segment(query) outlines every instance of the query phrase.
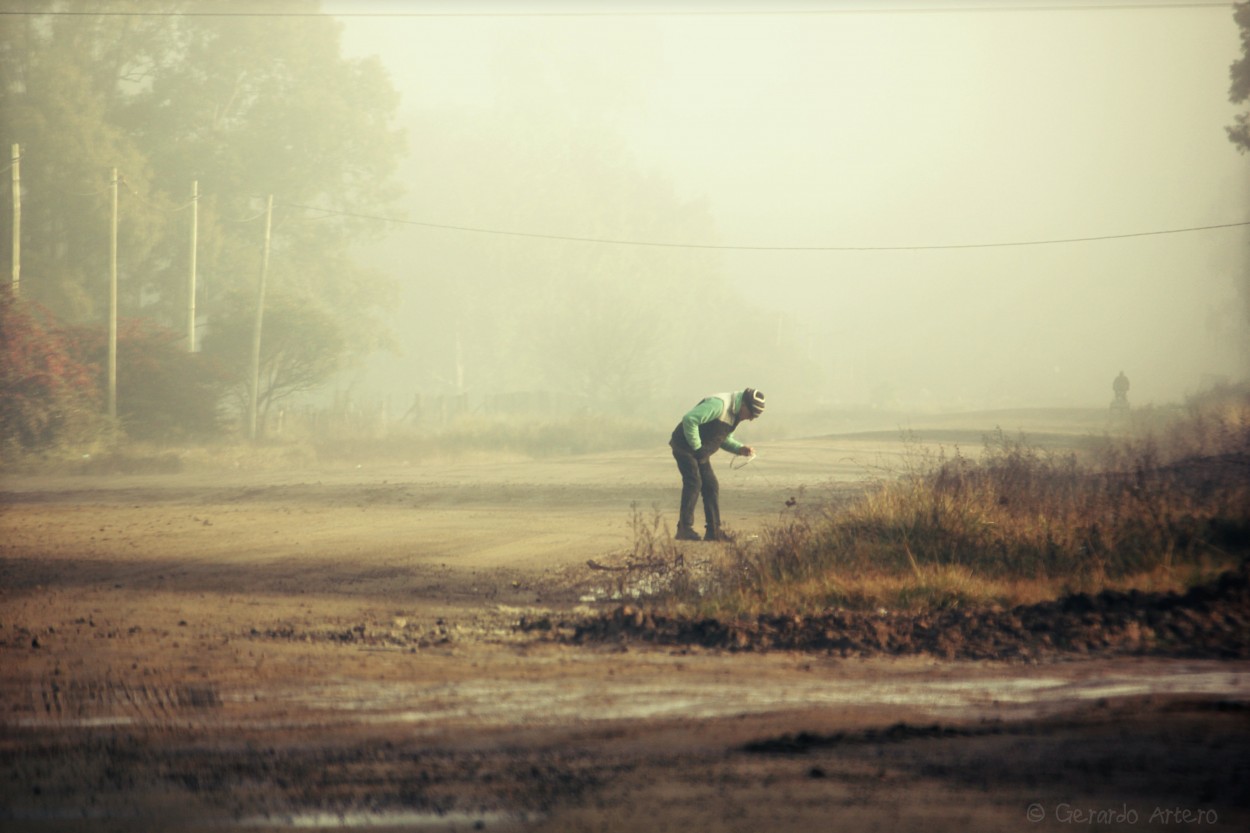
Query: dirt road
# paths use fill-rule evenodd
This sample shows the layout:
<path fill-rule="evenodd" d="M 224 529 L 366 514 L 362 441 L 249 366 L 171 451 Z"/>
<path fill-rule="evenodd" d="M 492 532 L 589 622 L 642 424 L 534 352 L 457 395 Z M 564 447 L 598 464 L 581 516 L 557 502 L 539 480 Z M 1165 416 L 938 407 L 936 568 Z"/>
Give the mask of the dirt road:
<path fill-rule="evenodd" d="M 6 830 L 216 830 L 282 828 L 432 830 L 889 830 L 1250 829 L 1250 663 L 1132 658 L 1023 663 L 837 658 L 825 654 L 563 644 L 514 627 L 522 617 L 594 607 L 607 579 L 585 564 L 628 554 L 637 519 L 672 521 L 676 471 L 665 449 L 653 453 L 272 472 L 195 472 L 121 477 L 9 477 L 0 486 L 0 822 Z M 787 499 L 845 492 L 904 452 L 897 439 L 862 437 L 772 442 L 741 472 L 720 464 L 725 520 L 743 535 L 778 516 Z"/>

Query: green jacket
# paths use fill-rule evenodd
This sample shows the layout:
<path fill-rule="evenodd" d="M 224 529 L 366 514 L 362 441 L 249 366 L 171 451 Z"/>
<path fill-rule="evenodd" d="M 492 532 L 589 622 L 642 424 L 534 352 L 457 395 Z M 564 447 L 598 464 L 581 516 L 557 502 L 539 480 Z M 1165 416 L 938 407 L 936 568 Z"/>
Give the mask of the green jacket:
<path fill-rule="evenodd" d="M 713 394 L 703 399 L 684 415 L 679 426 L 680 433 L 691 450 L 698 453 L 704 445 L 699 426 L 720 422 L 720 431 L 712 432 L 719 435 L 728 425 L 728 433 L 720 443 L 719 448 L 734 454 L 738 453 L 743 446 L 731 433 L 739 422 L 738 415 L 741 409 L 743 391 Z"/>

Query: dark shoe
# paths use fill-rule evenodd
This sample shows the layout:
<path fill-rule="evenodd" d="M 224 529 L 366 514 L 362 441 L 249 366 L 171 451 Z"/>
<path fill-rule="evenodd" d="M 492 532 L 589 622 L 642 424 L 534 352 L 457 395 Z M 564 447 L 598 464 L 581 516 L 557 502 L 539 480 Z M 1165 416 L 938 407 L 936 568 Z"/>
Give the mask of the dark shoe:
<path fill-rule="evenodd" d="M 734 540 L 732 536 L 723 530 L 719 529 L 713 530 L 709 529 L 705 534 L 703 540 L 710 541 L 731 542 Z"/>
<path fill-rule="evenodd" d="M 699 534 L 689 527 L 678 527 L 674 537 L 676 540 L 697 541 L 702 540 Z"/>

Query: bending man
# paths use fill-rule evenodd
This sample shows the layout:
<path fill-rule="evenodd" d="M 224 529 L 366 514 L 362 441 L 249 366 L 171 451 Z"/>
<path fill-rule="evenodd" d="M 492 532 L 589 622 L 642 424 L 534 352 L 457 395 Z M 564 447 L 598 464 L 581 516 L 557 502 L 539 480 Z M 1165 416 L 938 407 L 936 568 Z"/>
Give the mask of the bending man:
<path fill-rule="evenodd" d="M 737 455 L 752 456 L 754 450 L 735 439 L 732 433 L 742 420 L 753 420 L 762 414 L 765 406 L 764 393 L 751 388 L 745 390 L 711 395 L 703 399 L 686 414 L 674 430 L 670 442 L 673 454 L 682 477 L 682 491 L 678 525 L 675 536 L 679 540 L 701 540 L 693 528 L 694 509 L 701 495 L 703 502 L 706 525 L 704 540 L 728 540 L 721 528 L 719 508 L 719 485 L 710 463 L 710 456 L 721 449 Z"/>

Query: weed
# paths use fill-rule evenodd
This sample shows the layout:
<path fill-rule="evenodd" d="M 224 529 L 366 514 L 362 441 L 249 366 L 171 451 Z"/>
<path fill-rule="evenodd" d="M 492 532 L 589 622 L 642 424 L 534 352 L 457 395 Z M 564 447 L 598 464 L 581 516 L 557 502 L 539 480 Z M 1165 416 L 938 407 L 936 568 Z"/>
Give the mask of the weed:
<path fill-rule="evenodd" d="M 642 598 L 674 601 L 700 597 L 708 591 L 709 560 L 688 560 L 663 521 L 663 513 L 655 506 L 650 516 L 644 515 L 637 505 L 632 504 L 630 525 L 633 535 L 633 547 L 622 563 L 604 565 L 592 560 L 588 563 L 591 569 L 611 572 L 611 586 L 599 592 L 613 599 Z"/>
<path fill-rule="evenodd" d="M 784 516 L 748 545 L 735 545 L 700 597 L 683 599 L 707 612 L 729 615 L 825 609 L 830 607 L 940 609 L 972 605 L 1028 603 L 1063 593 L 1133 588 L 1180 589 L 1234 565 L 1250 553 L 1250 389 L 1227 389 L 1193 401 L 1178 416 L 1153 418 L 1131 433 L 1103 440 L 1097 453 L 1087 457 L 1041 451 L 1023 436 L 1010 437 L 1000 430 L 984 438 L 984 452 L 976 459 L 910 446 L 900 474 L 881 478 L 849 507 L 818 507 Z"/>

